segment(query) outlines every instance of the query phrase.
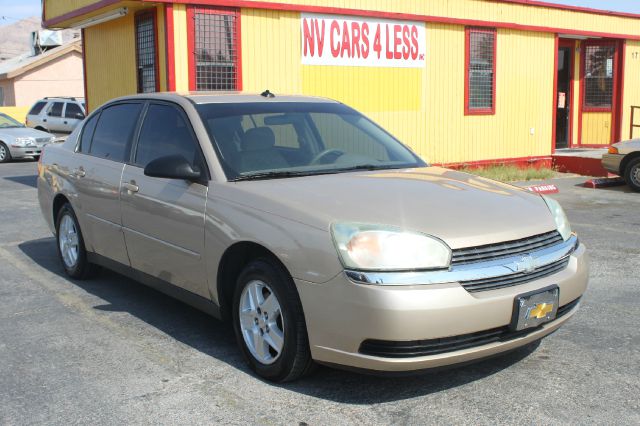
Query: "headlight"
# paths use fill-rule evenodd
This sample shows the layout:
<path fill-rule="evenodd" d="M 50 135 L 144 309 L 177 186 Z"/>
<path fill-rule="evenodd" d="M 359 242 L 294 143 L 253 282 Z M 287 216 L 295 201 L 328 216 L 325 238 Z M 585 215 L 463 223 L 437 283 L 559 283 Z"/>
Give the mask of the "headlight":
<path fill-rule="evenodd" d="M 56 138 L 57 137 L 53 136 L 49 138 L 49 143 L 54 143 L 56 139 Z"/>
<path fill-rule="evenodd" d="M 397 227 L 351 223 L 339 223 L 332 225 L 331 229 L 334 241 L 344 267 L 357 270 L 410 270 L 447 268 L 450 264 L 451 250 L 444 242 L 434 237 L 415 232 L 405 231 Z"/>
<path fill-rule="evenodd" d="M 28 137 L 22 137 L 20 138 L 16 138 L 14 143 L 16 146 L 20 146 L 23 147 L 30 144 L 34 144 L 35 143 L 35 139 Z"/>
<path fill-rule="evenodd" d="M 556 224 L 558 230 L 562 237 L 565 242 L 570 238 L 572 232 L 570 226 L 568 219 L 562 207 L 557 201 L 550 197 L 542 196 L 552 214 Z"/>

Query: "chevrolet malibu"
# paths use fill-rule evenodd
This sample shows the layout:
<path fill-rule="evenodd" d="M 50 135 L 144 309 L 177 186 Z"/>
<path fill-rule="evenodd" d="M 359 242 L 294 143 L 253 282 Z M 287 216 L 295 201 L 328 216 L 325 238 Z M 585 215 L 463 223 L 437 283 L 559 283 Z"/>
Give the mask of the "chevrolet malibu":
<path fill-rule="evenodd" d="M 336 101 L 307 97 L 276 96 L 265 94 L 138 95 L 114 100 L 95 110 L 61 145 L 47 147 L 39 165 L 38 192 L 42 213 L 56 237 L 59 256 L 66 273 L 74 279 L 89 278 L 98 265 L 120 272 L 233 324 L 238 344 L 252 370 L 270 381 L 291 381 L 312 370 L 314 362 L 372 372 L 406 372 L 469 362 L 510 351 L 538 340 L 560 328 L 576 311 L 588 280 L 588 259 L 561 206 L 556 201 L 501 183 L 426 164 L 398 140 L 358 112 Z"/>

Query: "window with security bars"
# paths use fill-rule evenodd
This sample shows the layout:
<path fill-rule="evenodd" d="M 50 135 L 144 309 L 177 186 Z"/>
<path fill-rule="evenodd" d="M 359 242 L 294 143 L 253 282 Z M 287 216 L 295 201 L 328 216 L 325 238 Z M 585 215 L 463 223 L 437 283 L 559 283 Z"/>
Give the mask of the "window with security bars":
<path fill-rule="evenodd" d="M 491 114 L 495 112 L 495 69 L 496 47 L 496 30 L 484 28 L 467 28 L 466 35 L 466 89 L 465 110 L 466 114 Z"/>
<path fill-rule="evenodd" d="M 143 93 L 154 92 L 158 90 L 157 74 L 156 51 L 157 46 L 156 41 L 155 14 L 151 12 L 137 14 L 135 19 L 136 37 L 136 56 L 138 93 Z"/>
<path fill-rule="evenodd" d="M 223 11 L 215 9 L 195 8 L 193 12 L 194 28 L 194 45 L 195 91 L 220 91 L 237 90 L 238 70 L 238 45 L 237 22 L 238 16 L 235 11 Z"/>
<path fill-rule="evenodd" d="M 614 45 L 586 45 L 584 48 L 584 105 L 585 109 L 601 109 L 610 110 L 612 106 L 613 93 L 614 89 L 614 65 L 616 49 Z"/>

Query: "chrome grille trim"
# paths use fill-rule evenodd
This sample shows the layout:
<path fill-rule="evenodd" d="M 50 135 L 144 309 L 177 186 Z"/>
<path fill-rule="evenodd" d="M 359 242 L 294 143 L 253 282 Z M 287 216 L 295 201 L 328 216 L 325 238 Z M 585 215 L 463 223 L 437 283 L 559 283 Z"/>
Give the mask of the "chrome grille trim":
<path fill-rule="evenodd" d="M 445 270 L 419 271 L 405 271 L 385 272 L 345 270 L 345 274 L 351 281 L 362 284 L 394 285 L 398 286 L 409 285 L 418 285 L 462 283 L 481 280 L 505 280 L 509 277 L 516 278 L 523 274 L 536 274 L 545 268 L 562 261 L 568 261 L 570 256 L 579 246 L 577 235 L 573 235 L 567 240 L 555 245 L 527 253 L 531 258 L 531 270 L 522 270 L 522 254 L 501 258 L 465 264 L 455 265 Z M 561 268 L 551 273 L 556 273 L 564 268 Z M 543 278 L 538 276 L 531 279 Z"/>
<path fill-rule="evenodd" d="M 500 243 L 481 246 L 458 249 L 452 250 L 452 259 L 451 264 L 456 265 L 479 262 L 491 259 L 495 259 L 513 256 L 519 254 L 523 254 L 538 250 L 555 245 L 563 241 L 562 237 L 557 230 L 545 233 L 526 238 Z"/>
<path fill-rule="evenodd" d="M 566 257 L 550 264 L 540 267 L 529 273 L 524 272 L 520 272 L 492 278 L 466 281 L 460 283 L 467 291 L 472 292 L 486 291 L 514 286 L 527 283 L 538 279 L 552 275 L 566 268 L 570 259 Z"/>

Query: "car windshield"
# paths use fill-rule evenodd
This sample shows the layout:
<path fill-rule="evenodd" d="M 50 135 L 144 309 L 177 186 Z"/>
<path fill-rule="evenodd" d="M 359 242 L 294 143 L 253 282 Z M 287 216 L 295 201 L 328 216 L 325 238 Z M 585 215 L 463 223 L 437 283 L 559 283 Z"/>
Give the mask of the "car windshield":
<path fill-rule="evenodd" d="M 25 126 L 16 120 L 10 117 L 5 114 L 0 113 L 0 128 L 20 128 Z"/>
<path fill-rule="evenodd" d="M 241 180 L 282 178 L 305 175 L 336 173 L 358 170 L 370 170 L 417 167 L 422 167 L 426 164 L 395 138 L 358 112 L 342 104 L 313 102 L 266 102 L 262 103 L 202 104 L 196 106 L 221 159 L 228 179 Z"/>

